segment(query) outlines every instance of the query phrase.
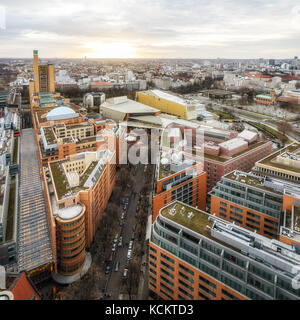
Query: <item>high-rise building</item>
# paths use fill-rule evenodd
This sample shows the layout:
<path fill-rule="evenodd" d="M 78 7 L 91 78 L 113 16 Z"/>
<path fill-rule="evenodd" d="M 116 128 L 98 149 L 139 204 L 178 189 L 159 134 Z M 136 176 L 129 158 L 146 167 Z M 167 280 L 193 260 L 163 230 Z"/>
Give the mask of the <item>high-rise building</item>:
<path fill-rule="evenodd" d="M 34 98 L 39 97 L 40 93 L 54 93 L 55 91 L 55 77 L 54 66 L 53 64 L 39 65 L 38 50 L 34 50 L 33 53 L 33 73 L 34 77 L 33 81 L 29 81 L 29 93 L 31 106 Z"/>
<path fill-rule="evenodd" d="M 180 300 L 244 300 L 248 299 L 259 300 L 280 300 L 285 299 L 300 300 L 300 289 L 295 288 L 292 281 L 297 274 L 300 266 L 300 247 L 294 244 L 288 245 L 273 239 L 272 240 L 214 216 L 183 203 L 176 201 L 161 209 L 153 225 L 149 248 L 149 295 L 151 299 Z"/>

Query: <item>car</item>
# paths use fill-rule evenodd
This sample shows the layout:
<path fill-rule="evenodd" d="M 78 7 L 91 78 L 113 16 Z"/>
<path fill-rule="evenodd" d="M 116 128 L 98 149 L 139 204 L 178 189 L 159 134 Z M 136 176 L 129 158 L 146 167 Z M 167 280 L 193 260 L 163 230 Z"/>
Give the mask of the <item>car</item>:
<path fill-rule="evenodd" d="M 119 270 L 120 262 L 121 261 L 117 261 L 115 264 L 114 272 L 115 270 L 115 272 Z"/>
<path fill-rule="evenodd" d="M 111 252 L 108 260 L 111 261 L 112 261 L 114 253 L 112 250 Z"/>
<path fill-rule="evenodd" d="M 135 231 L 136 227 L 136 225 L 137 224 L 133 225 L 132 230 Z"/>
<path fill-rule="evenodd" d="M 116 243 L 114 243 L 112 248 L 112 252 L 114 252 L 116 249 Z"/>
<path fill-rule="evenodd" d="M 108 274 L 110 271 L 110 265 L 107 265 L 105 270 L 105 274 Z"/>
<path fill-rule="evenodd" d="M 127 257 L 127 259 L 131 259 L 131 256 L 132 250 L 128 250 Z"/>
<path fill-rule="evenodd" d="M 133 245 L 133 241 L 130 241 L 129 244 L 129 249 L 132 249 Z"/>
<path fill-rule="evenodd" d="M 122 212 L 121 219 L 125 219 L 125 212 Z"/>
<path fill-rule="evenodd" d="M 137 213 L 139 210 L 139 205 L 137 205 L 136 210 Z"/>
<path fill-rule="evenodd" d="M 133 231 L 131 238 L 131 240 L 134 240 L 135 238 L 134 232 Z"/>
<path fill-rule="evenodd" d="M 123 277 L 126 278 L 128 273 L 128 269 L 126 268 L 125 268 L 123 273 Z"/>
<path fill-rule="evenodd" d="M 118 245 L 120 248 L 122 245 L 122 235 L 119 240 Z"/>
<path fill-rule="evenodd" d="M 122 228 L 123 224 L 122 219 L 119 224 Z"/>

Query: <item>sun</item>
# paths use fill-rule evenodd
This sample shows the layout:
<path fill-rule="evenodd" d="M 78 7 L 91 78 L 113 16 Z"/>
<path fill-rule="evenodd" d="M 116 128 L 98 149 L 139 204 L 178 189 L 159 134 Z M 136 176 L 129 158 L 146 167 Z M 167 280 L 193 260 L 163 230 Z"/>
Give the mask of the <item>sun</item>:
<path fill-rule="evenodd" d="M 85 54 L 89 58 L 137 58 L 136 52 L 134 48 L 130 44 L 126 43 L 118 42 L 110 43 L 92 42 L 88 42 L 84 44 L 85 48 L 89 49 L 89 53 Z"/>

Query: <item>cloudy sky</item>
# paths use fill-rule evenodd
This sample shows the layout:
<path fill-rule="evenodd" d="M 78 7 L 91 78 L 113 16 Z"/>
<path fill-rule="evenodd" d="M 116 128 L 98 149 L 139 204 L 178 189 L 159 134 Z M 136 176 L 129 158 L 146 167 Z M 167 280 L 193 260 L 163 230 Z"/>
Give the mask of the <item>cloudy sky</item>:
<path fill-rule="evenodd" d="M 144 58 L 289 58 L 300 54 L 300 0 L 146 0 L 17 0 L 0 0 L 0 57 L 32 57 L 32 49 L 38 49 L 42 58 L 63 57 L 82 58 L 80 57 Z"/>

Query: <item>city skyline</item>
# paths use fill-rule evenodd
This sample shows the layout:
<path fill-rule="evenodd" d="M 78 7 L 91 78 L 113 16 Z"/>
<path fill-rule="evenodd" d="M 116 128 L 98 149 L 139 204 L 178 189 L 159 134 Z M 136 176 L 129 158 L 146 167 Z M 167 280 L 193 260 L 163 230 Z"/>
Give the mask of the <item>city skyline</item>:
<path fill-rule="evenodd" d="M 158 0 L 154 1 L 90 1 L 88 6 L 78 1 L 49 1 L 41 3 L 33 0 L 27 2 L 26 8 L 22 7 L 19 0 L 9 1 L 3 0 L 0 8 L 5 17 L 5 22 L 0 30 L 1 58 L 30 58 L 32 53 L 32 48 L 38 48 L 43 57 L 52 58 L 130 58 L 160 58 L 213 59 L 218 57 L 235 59 L 274 58 L 291 58 L 299 54 L 300 7 L 297 1 L 291 0 L 283 2 L 277 1 L 253 1 L 249 3 L 237 0 L 208 2 L 191 0 L 179 1 Z"/>

